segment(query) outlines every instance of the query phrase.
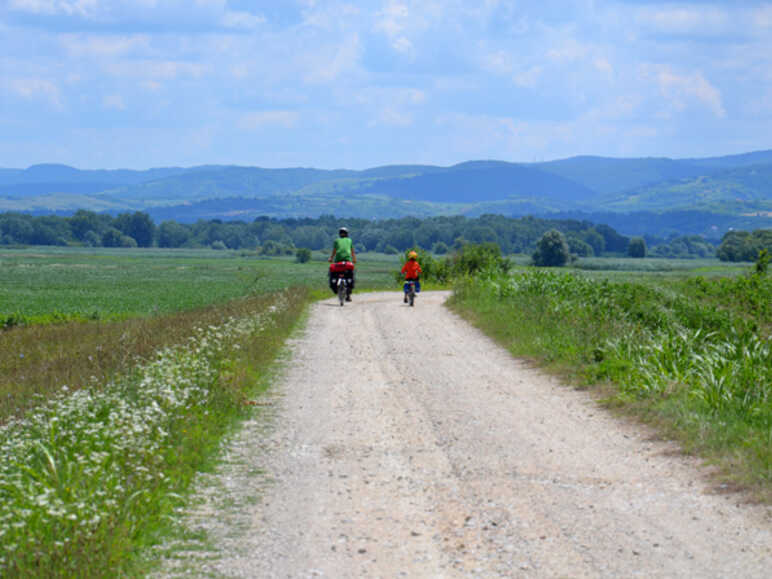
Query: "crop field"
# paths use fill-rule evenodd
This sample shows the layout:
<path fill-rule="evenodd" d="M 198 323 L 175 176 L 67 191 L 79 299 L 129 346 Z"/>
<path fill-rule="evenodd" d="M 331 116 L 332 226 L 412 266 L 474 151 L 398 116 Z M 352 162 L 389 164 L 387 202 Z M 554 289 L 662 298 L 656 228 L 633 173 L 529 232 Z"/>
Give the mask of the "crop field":
<path fill-rule="evenodd" d="M 302 286 L 323 291 L 326 286 L 326 256 L 316 252 L 309 263 L 296 263 L 293 256 L 281 258 L 258 258 L 253 252 L 198 250 L 46 248 L 0 250 L 0 325 L 11 325 L 76 320 L 122 319 L 171 313 L 198 308 L 248 295 L 256 295 L 288 287 Z M 398 268 L 396 257 L 365 253 L 358 265 L 358 289 L 393 286 L 393 271 Z"/>

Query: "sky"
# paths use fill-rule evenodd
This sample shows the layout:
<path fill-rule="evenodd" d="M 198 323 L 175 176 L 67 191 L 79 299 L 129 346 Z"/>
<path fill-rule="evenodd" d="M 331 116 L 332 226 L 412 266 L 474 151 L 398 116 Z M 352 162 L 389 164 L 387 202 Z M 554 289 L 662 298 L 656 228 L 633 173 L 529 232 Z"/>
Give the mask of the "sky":
<path fill-rule="evenodd" d="M 0 167 L 23 168 L 36 163 L 62 163 L 83 169 L 159 167 L 228 164 L 268 167 L 364 168 L 397 163 L 448 165 L 474 159 L 532 162 L 584 155 L 687 158 L 724 155 L 772 148 L 772 2 L 719 2 L 448 0 L 0 0 Z"/>

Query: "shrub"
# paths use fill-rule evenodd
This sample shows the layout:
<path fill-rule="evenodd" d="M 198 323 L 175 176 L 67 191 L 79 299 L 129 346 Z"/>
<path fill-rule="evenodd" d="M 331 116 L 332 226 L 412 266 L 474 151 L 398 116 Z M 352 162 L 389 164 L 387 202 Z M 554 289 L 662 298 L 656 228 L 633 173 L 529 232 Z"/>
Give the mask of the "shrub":
<path fill-rule="evenodd" d="M 277 256 L 283 254 L 283 248 L 281 244 L 273 240 L 265 241 L 259 249 L 259 253 L 263 255 L 272 256 Z"/>
<path fill-rule="evenodd" d="M 312 254 L 311 250 L 307 248 L 297 248 L 295 254 L 296 262 L 301 263 L 305 263 L 310 262 Z"/>
<path fill-rule="evenodd" d="M 227 248 L 226 244 L 221 240 L 216 240 L 211 244 L 211 248 L 215 250 L 226 250 Z"/>
<path fill-rule="evenodd" d="M 473 274 L 479 271 L 488 270 L 495 270 L 505 272 L 511 269 L 511 262 L 502 257 L 500 248 L 498 244 L 491 242 L 479 244 L 466 244 L 455 254 L 450 259 L 450 269 L 454 275 L 458 275 Z"/>

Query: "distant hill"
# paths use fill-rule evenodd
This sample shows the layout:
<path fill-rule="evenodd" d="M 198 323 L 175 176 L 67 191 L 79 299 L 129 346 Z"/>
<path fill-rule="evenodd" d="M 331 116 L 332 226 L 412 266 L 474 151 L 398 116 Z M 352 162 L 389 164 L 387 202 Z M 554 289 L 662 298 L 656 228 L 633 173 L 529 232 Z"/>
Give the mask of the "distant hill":
<path fill-rule="evenodd" d="M 698 159 L 685 159 L 684 162 L 690 163 L 706 167 L 723 168 L 737 168 L 751 165 L 768 164 L 772 163 L 772 150 L 767 150 L 717 157 L 713 157 Z"/>
<path fill-rule="evenodd" d="M 559 207 L 561 203 L 568 203 L 572 205 L 594 196 L 595 192 L 581 184 L 556 175 L 523 165 L 491 161 L 466 162 L 449 168 L 411 176 L 404 176 L 376 181 L 363 191 L 404 199 L 450 203 L 460 203 L 502 201 L 510 199 L 534 199 L 542 201 L 546 206 Z"/>
<path fill-rule="evenodd" d="M 546 215 L 569 212 L 596 215 L 639 215 L 651 229 L 664 230 L 653 215 L 699 212 L 709 222 L 716 222 L 719 236 L 728 223 L 744 222 L 767 224 L 772 216 L 772 150 L 700 159 L 641 158 L 624 159 L 584 156 L 546 162 L 521 164 L 492 160 L 467 162 L 448 167 L 421 165 L 391 165 L 363 170 L 298 168 L 267 168 L 217 165 L 160 168 L 138 171 L 124 169 L 87 171 L 56 164 L 35 165 L 26 169 L 0 168 L 0 211 L 65 212 L 81 208 L 114 213 L 135 210 L 149 211 L 154 218 L 191 222 L 197 219 L 251 219 L 261 214 L 276 217 L 317 216 L 324 213 L 370 218 L 441 215 Z M 678 217 L 672 223 L 690 223 L 689 228 L 714 227 L 695 219 Z"/>
<path fill-rule="evenodd" d="M 706 174 L 708 168 L 689 161 L 683 161 L 661 158 L 619 159 L 597 157 L 575 157 L 567 159 L 536 164 L 543 171 L 550 172 L 583 185 L 601 195 L 616 193 L 662 182 L 692 178 Z"/>
<path fill-rule="evenodd" d="M 603 204 L 611 211 L 683 210 L 687 209 L 741 215 L 757 212 L 772 212 L 772 163 L 766 164 L 743 165 L 729 169 L 722 169 L 712 174 L 676 181 L 667 181 L 637 188 L 604 199 Z"/>

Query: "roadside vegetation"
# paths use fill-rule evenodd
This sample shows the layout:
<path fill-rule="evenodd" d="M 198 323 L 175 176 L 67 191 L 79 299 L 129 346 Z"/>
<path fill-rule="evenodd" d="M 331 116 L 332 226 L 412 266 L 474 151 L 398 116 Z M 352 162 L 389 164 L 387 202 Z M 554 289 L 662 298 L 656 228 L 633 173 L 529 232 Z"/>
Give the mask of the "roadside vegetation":
<path fill-rule="evenodd" d="M 250 408 L 247 404 L 263 385 L 266 372 L 303 310 L 307 293 L 302 290 L 276 292 L 244 301 L 238 309 L 212 310 L 189 324 L 190 335 L 181 343 L 161 348 L 105 383 L 98 379 L 77 385 L 61 385 L 59 392 L 51 392 L 21 418 L 6 421 L 0 431 L 0 575 L 10 577 L 120 576 L 137 574 L 144 548 L 154 543 L 167 529 L 174 507 L 181 505 L 193 475 L 213 459 L 222 438 Z M 121 348 L 120 344 L 105 344 L 105 348 Z"/>
<path fill-rule="evenodd" d="M 451 306 L 502 342 L 516 355 L 530 358 L 570 376 L 577 384 L 600 386 L 608 404 L 630 412 L 658 426 L 663 432 L 678 439 L 686 450 L 701 455 L 719 467 L 724 481 L 751 489 L 760 500 L 772 501 L 772 352 L 768 341 L 772 330 L 772 279 L 768 274 L 746 267 L 745 274 L 728 277 L 639 275 L 633 277 L 617 272 L 611 277 L 599 272 L 562 271 L 531 268 L 510 273 L 489 270 L 457 280 Z"/>
<path fill-rule="evenodd" d="M 134 249 L 38 248 L 2 250 L 0 357 L 0 577 L 143 575 L 149 548 L 172 530 L 171 514 L 184 503 L 194 473 L 212 466 L 222 440 L 242 419 L 257 411 L 252 402 L 270 381 L 273 364 L 289 333 L 295 328 L 310 299 L 326 296 L 326 255 L 317 252 L 301 263 L 291 257 L 271 258 L 231 251 Z M 361 289 L 393 287 L 397 256 L 371 255 L 361 263 L 358 279 Z"/>

